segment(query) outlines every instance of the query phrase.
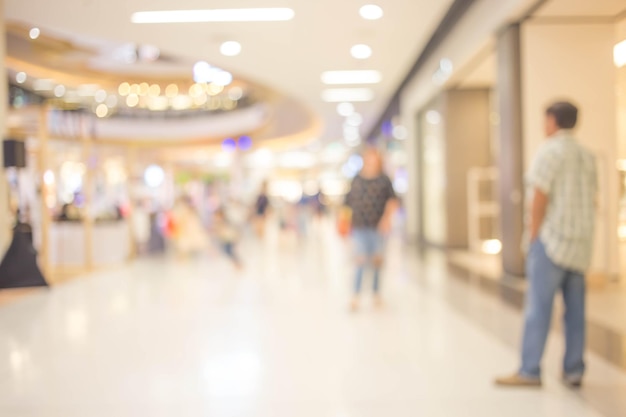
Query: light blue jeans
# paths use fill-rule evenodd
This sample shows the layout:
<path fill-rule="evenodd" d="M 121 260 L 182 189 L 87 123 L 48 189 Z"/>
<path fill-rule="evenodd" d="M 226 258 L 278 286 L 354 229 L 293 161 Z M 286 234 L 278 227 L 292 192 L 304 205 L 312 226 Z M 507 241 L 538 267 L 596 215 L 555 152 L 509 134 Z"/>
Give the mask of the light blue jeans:
<path fill-rule="evenodd" d="M 581 378 L 585 370 L 584 356 L 585 342 L 585 279 L 582 273 L 568 270 L 554 264 L 549 258 L 543 243 L 538 238 L 530 247 L 527 258 L 527 272 L 529 284 L 526 301 L 525 323 L 522 347 L 522 362 L 520 374 L 530 378 L 541 378 L 541 362 L 550 328 L 553 309 L 554 298 L 558 290 L 562 291 L 565 307 L 564 323 L 565 327 L 566 350 L 563 365 L 563 372 L 567 377 Z"/>
<path fill-rule="evenodd" d="M 384 252 L 385 240 L 384 236 L 376 229 L 370 228 L 360 228 L 352 231 L 352 235 L 357 259 L 357 266 L 354 289 L 355 294 L 360 293 L 365 266 L 370 263 L 373 268 L 373 289 L 374 293 L 378 293 L 380 288 L 380 269 Z"/>

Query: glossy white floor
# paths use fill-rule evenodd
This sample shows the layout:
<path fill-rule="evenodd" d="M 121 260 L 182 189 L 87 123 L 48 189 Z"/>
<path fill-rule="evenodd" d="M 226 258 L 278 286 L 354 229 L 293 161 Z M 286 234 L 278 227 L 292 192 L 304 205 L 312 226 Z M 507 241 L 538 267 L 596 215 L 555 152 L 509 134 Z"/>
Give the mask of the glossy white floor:
<path fill-rule="evenodd" d="M 377 312 L 366 301 L 358 314 L 350 314 L 347 309 L 352 274 L 344 243 L 324 228 L 316 228 L 303 243 L 289 237 L 268 236 L 266 244 L 247 242 L 241 249 L 247 259 L 245 271 L 238 273 L 219 255 L 184 263 L 168 260 L 144 260 L 124 269 L 98 273 L 0 307 L 0 416 L 15 417 L 247 416 L 288 417 L 520 416 L 624 416 L 610 401 L 593 403 L 589 398 L 626 392 L 626 375 L 591 355 L 588 385 L 581 393 L 572 392 L 558 383 L 558 356 L 562 347 L 557 337 L 550 342 L 544 390 L 502 390 L 491 385 L 494 375 L 511 371 L 517 366 L 517 351 L 510 342 L 519 334 L 520 314 L 460 282 L 448 279 L 443 264 L 437 258 L 421 261 L 392 241 L 384 288 L 386 307 Z M 506 334 L 497 336 L 457 306 L 487 309 L 486 317 Z"/>

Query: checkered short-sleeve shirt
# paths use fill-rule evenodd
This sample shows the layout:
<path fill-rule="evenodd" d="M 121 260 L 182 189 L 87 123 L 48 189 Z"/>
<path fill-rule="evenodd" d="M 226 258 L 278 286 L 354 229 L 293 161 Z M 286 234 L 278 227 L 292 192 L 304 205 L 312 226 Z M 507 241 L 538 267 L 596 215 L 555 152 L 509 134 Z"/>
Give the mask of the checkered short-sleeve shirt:
<path fill-rule="evenodd" d="M 556 264 L 567 269 L 583 272 L 589 268 L 592 256 L 597 186 L 597 171 L 595 157 L 572 137 L 570 131 L 560 131 L 541 146 L 533 161 L 526 178 L 529 196 L 533 195 L 535 188 L 548 195 L 548 205 L 546 215 L 540 231 L 540 237 L 551 260 Z M 530 220 L 530 209 L 533 198 L 528 198 L 526 219 Z"/>

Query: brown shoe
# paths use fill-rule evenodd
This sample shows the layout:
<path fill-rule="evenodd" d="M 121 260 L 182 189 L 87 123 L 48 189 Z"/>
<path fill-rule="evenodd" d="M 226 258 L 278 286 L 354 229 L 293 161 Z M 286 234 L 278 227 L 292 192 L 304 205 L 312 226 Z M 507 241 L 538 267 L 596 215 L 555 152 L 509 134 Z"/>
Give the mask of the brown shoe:
<path fill-rule="evenodd" d="M 516 373 L 510 376 L 498 378 L 495 380 L 495 384 L 499 386 L 506 387 L 542 387 L 542 382 L 540 378 L 531 378 L 525 377 Z"/>

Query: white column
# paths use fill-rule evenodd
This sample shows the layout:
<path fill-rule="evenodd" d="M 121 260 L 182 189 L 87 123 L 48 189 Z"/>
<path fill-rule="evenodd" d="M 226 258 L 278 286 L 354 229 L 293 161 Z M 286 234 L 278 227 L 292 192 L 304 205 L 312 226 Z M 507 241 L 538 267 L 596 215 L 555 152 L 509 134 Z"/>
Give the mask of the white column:
<path fill-rule="evenodd" d="M 0 0 L 0 74 L 2 74 L 0 81 L 0 139 L 6 138 L 6 129 L 7 95 L 8 94 L 5 74 L 6 70 L 5 65 L 6 41 L 5 31 L 4 0 Z M 3 151 L 1 145 L 0 147 L 0 243 L 0 259 L 2 258 L 9 242 L 10 233 L 9 212 L 7 194 L 7 186 L 6 177 L 2 166 L 3 156 Z"/>

